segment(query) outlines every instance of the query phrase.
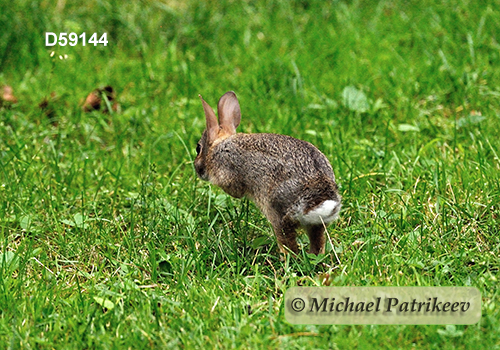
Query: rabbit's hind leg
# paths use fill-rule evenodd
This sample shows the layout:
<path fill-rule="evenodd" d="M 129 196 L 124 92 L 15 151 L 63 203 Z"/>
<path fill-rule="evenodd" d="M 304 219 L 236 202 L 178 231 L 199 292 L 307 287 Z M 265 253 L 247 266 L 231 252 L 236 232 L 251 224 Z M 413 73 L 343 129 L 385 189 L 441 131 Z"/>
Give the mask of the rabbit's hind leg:
<path fill-rule="evenodd" d="M 306 226 L 305 228 L 309 237 L 310 242 L 309 253 L 317 255 L 319 254 L 323 254 L 325 250 L 325 226 L 322 224 L 318 225 L 314 225 Z"/>

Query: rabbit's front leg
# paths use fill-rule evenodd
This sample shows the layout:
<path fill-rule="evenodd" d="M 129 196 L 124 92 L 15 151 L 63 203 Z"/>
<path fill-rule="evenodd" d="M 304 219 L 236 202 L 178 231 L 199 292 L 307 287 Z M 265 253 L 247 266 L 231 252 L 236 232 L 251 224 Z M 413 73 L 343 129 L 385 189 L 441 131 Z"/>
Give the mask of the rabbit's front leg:
<path fill-rule="evenodd" d="M 309 237 L 310 243 L 309 253 L 315 254 L 316 255 L 324 253 L 325 249 L 325 229 L 324 225 L 311 225 L 305 227 L 306 230 Z"/>

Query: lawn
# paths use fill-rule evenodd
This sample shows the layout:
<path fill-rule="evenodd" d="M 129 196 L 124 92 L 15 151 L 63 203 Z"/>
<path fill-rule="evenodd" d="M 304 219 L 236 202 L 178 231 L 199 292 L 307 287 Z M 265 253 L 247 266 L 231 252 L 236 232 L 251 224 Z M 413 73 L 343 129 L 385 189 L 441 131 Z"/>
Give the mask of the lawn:
<path fill-rule="evenodd" d="M 115 0 L 92 0 L 80 3 L 20 0 L 13 3 L 0 0 L 0 86 L 10 86 L 17 102 L 5 95 L 0 103 L 0 348 L 25 349 L 273 348 L 500 349 L 500 237 L 499 233 L 500 199 L 500 2 L 458 0 L 388 1 L 249 1 L 147 0 L 121 3 Z M 307 254 L 307 235 L 300 235 L 300 256 L 281 256 L 270 224 L 250 200 L 233 199 L 218 188 L 198 179 L 193 166 L 196 144 L 206 124 L 198 93 L 214 107 L 219 97 L 228 90 L 237 92 L 243 114 L 239 132 L 273 132 L 292 136 L 314 143 L 331 161 L 344 200 L 340 219 L 329 226 L 326 253 L 317 257 Z M 293 286 L 474 286 L 482 294 L 482 317 L 480 323 L 469 326 L 353 326 L 290 325 L 284 318 L 284 292 Z M 45 32 L 83 34 L 106 34 L 107 44 L 45 47 Z M 84 112 L 82 106 L 89 92 L 111 85 L 116 95 L 99 110 Z"/>

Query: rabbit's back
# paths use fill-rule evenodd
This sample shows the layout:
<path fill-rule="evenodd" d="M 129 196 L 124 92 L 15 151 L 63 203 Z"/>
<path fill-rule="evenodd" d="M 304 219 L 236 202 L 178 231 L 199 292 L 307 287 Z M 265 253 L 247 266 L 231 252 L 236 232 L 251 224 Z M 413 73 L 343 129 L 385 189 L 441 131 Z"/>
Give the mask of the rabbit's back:
<path fill-rule="evenodd" d="M 247 134 L 239 133 L 223 141 L 214 149 L 214 153 L 219 153 L 225 162 L 244 171 L 248 175 L 253 174 L 257 180 L 262 176 L 267 177 L 272 175 L 277 180 L 287 180 L 293 178 L 302 178 L 315 177 L 321 174 L 335 181 L 334 173 L 330 164 L 325 156 L 314 146 L 308 142 L 284 135 L 267 133 L 256 134 Z"/>

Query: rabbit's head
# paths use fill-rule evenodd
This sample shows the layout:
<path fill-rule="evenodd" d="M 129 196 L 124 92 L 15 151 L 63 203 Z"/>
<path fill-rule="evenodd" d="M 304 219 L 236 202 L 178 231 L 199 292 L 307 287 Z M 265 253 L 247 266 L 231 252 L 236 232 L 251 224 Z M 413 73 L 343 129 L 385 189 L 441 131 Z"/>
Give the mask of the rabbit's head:
<path fill-rule="evenodd" d="M 241 119 L 241 115 L 239 103 L 234 92 L 230 91 L 223 95 L 220 99 L 217 106 L 219 122 L 212 108 L 199 96 L 202 101 L 206 120 L 206 128 L 196 148 L 197 156 L 194 162 L 196 172 L 201 179 L 208 180 L 209 175 L 207 170 L 210 166 L 208 163 L 208 156 L 210 149 L 221 141 L 235 134 Z"/>

